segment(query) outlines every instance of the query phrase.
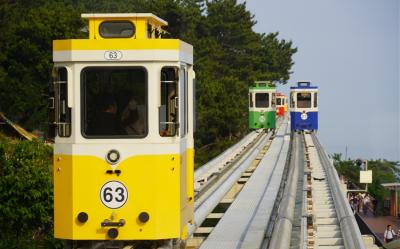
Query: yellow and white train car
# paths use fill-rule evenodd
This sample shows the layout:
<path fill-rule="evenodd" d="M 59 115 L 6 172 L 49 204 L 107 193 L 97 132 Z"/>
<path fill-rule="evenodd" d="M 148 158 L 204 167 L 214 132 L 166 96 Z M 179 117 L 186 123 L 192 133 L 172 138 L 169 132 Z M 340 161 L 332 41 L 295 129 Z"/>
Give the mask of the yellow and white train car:
<path fill-rule="evenodd" d="M 50 107 L 54 111 L 56 132 L 54 151 L 54 205 L 55 237 L 66 240 L 74 247 L 90 247 L 95 244 L 102 243 L 100 248 L 121 248 L 136 241 L 151 240 L 185 239 L 187 235 L 187 225 L 193 218 L 194 195 L 193 190 L 193 98 L 194 94 L 193 47 L 179 39 L 162 39 L 163 28 L 168 23 L 152 14 L 82 14 L 82 18 L 88 20 L 89 39 L 54 40 L 53 45 L 54 106 Z"/>

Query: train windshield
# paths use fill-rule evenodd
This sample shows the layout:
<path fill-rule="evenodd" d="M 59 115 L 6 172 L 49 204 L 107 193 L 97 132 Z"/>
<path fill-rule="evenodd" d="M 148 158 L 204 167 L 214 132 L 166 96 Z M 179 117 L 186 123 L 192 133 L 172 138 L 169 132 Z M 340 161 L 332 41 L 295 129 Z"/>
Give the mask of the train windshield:
<path fill-rule="evenodd" d="M 282 104 L 282 98 L 278 97 L 277 100 L 276 106 L 277 104 L 277 106 L 281 106 Z"/>
<path fill-rule="evenodd" d="M 256 98 L 255 103 L 257 108 L 264 108 L 269 107 L 269 93 L 256 93 L 255 96 Z"/>
<path fill-rule="evenodd" d="M 297 108 L 311 108 L 311 93 L 305 93 L 301 92 L 303 93 L 297 93 Z"/>
<path fill-rule="evenodd" d="M 90 138 L 138 138 L 146 136 L 147 132 L 147 73 L 144 68 L 134 67 L 88 67 L 83 70 L 81 75 L 82 85 L 82 132 L 85 137 Z"/>

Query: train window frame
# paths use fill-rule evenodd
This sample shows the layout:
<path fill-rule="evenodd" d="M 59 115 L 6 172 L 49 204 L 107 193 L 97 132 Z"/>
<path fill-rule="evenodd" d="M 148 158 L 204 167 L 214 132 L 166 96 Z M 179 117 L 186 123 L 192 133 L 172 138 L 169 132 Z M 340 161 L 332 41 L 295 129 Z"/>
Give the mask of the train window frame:
<path fill-rule="evenodd" d="M 274 108 L 276 107 L 276 94 L 275 93 L 271 93 L 271 107 Z"/>
<path fill-rule="evenodd" d="M 52 78 L 53 76 L 54 99 L 55 97 L 54 104 L 54 116 L 55 114 L 54 124 L 56 128 L 56 133 L 58 137 L 65 138 L 71 137 L 72 131 L 72 109 L 69 105 L 68 100 L 68 92 L 69 78 L 68 76 L 69 72 L 66 66 L 56 66 L 53 69 Z M 61 79 L 61 70 L 64 71 L 65 79 Z M 60 116 L 64 114 L 64 117 Z"/>
<path fill-rule="evenodd" d="M 109 65 L 105 66 L 88 66 L 81 69 L 80 76 L 80 86 L 81 92 L 80 96 L 81 106 L 81 133 L 84 138 L 89 139 L 142 139 L 148 136 L 149 130 L 149 84 L 148 69 L 143 66 L 131 65 L 133 66 L 114 66 Z M 143 134 L 139 135 L 128 134 L 124 135 L 119 134 L 115 135 L 90 135 L 85 132 L 86 116 L 86 102 L 85 100 L 86 92 L 84 80 L 84 73 L 91 69 L 115 69 L 113 70 L 121 69 L 139 69 L 143 70 L 144 74 L 144 84 L 145 82 L 144 91 L 145 91 L 144 98 L 145 111 L 144 114 L 144 130 Z"/>
<path fill-rule="evenodd" d="M 297 92 L 296 97 L 297 102 L 296 104 L 297 108 L 312 108 L 312 93 L 310 92 Z M 304 95 L 306 94 L 310 96 L 306 98 L 309 100 L 300 100 L 299 102 L 299 96 Z M 303 106 L 299 106 L 300 103 L 305 103 L 307 104 Z"/>
<path fill-rule="evenodd" d="M 189 130 L 188 124 L 189 122 L 188 109 L 188 90 L 189 86 L 188 75 L 188 70 L 186 66 L 184 68 L 183 66 L 184 74 L 184 83 L 183 81 L 184 89 L 184 127 L 184 135 L 185 137 Z"/>
<path fill-rule="evenodd" d="M 295 100 L 296 102 L 295 98 L 295 94 L 293 91 L 290 95 L 290 108 L 294 108 L 295 106 Z"/>
<path fill-rule="evenodd" d="M 254 93 L 249 93 L 249 107 L 252 108 L 254 107 L 253 94 Z"/>
<path fill-rule="evenodd" d="M 101 37 L 105 39 L 126 38 L 131 38 L 135 36 L 136 34 L 136 27 L 134 23 L 128 20 L 114 20 L 112 21 L 109 20 L 101 22 L 98 28 L 98 31 Z M 102 29 L 105 26 L 103 25 L 112 24 L 118 24 L 116 23 L 123 24 L 121 23 L 130 24 L 132 28 L 132 34 L 128 35 L 121 35 L 109 34 L 105 34 Z"/>
<path fill-rule="evenodd" d="M 270 93 L 266 92 L 256 92 L 255 95 L 255 107 L 258 108 L 269 108 L 270 106 Z M 266 103 L 266 107 L 265 105 L 263 106 L 258 105 L 257 98 L 258 95 L 266 95 L 267 97 L 267 99 L 265 103 Z"/>
<path fill-rule="evenodd" d="M 316 92 L 314 92 L 313 96 L 314 94 L 313 98 L 314 96 L 314 100 L 313 103 L 314 101 L 314 106 L 315 108 L 318 107 L 318 93 Z"/>
<path fill-rule="evenodd" d="M 180 109 L 179 102 L 180 86 L 179 88 L 180 78 L 180 68 L 176 66 L 163 66 L 160 71 L 160 96 L 159 94 L 160 101 L 160 105 L 158 109 L 159 131 L 159 137 L 172 137 L 179 136 L 179 132 L 180 126 L 179 122 L 180 118 L 179 113 Z M 163 96 L 166 101 L 166 96 L 162 95 L 165 93 L 168 95 L 168 88 L 169 84 L 175 84 L 175 89 L 170 89 L 175 91 L 173 97 L 170 101 L 165 102 L 165 122 L 162 117 L 163 113 Z M 163 70 L 173 70 L 174 72 L 173 77 L 169 78 L 166 71 L 166 75 L 167 79 L 163 80 Z M 175 121 L 167 121 L 167 114 L 170 119 L 173 114 L 176 117 L 172 117 Z M 162 91 L 165 85 L 166 92 Z M 164 130 L 162 124 L 166 126 Z M 174 112 L 170 111 L 174 109 Z M 170 92 L 173 93 L 173 91 Z M 171 127 L 168 126 L 171 125 Z"/>

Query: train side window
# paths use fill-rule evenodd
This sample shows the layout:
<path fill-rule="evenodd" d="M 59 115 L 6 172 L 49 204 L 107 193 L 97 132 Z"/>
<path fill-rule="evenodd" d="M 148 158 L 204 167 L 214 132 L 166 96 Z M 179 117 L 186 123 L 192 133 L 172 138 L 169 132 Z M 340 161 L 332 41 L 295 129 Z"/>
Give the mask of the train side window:
<path fill-rule="evenodd" d="M 165 137 L 169 137 L 173 136 L 178 135 L 179 123 L 179 102 L 178 93 L 179 73 L 178 68 L 172 67 L 164 67 L 161 71 L 161 105 L 159 108 L 159 132 L 160 136 Z"/>
<path fill-rule="evenodd" d="M 147 118 L 147 72 L 145 68 L 141 67 L 110 67 L 87 67 L 83 69 L 81 74 L 82 108 L 82 135 L 87 138 L 142 138 L 146 136 L 148 131 Z"/>
<path fill-rule="evenodd" d="M 269 93 L 256 93 L 255 96 L 255 104 L 257 108 L 264 108 L 269 107 Z"/>
<path fill-rule="evenodd" d="M 272 93 L 271 103 L 271 107 L 276 107 L 276 94 L 274 93 Z"/>
<path fill-rule="evenodd" d="M 278 97 L 277 100 L 276 106 L 277 104 L 277 106 L 281 106 L 282 104 L 282 99 Z"/>
<path fill-rule="evenodd" d="M 301 92 L 302 93 L 297 93 L 297 108 L 311 108 L 311 93 Z"/>
<path fill-rule="evenodd" d="M 318 95 L 315 91 L 314 96 L 314 107 L 317 107 L 318 106 L 317 95 Z"/>
<path fill-rule="evenodd" d="M 249 107 L 253 107 L 254 106 L 253 101 L 253 94 L 251 93 L 249 93 Z"/>
<path fill-rule="evenodd" d="M 135 35 L 135 27 L 133 23 L 129 21 L 106 21 L 101 23 L 99 29 L 100 35 L 104 38 L 129 38 Z"/>
<path fill-rule="evenodd" d="M 68 107 L 68 73 L 66 67 L 55 67 L 53 70 L 53 81 L 55 97 L 55 104 L 54 108 L 55 110 L 55 123 L 57 131 L 59 137 L 71 137 L 71 108 Z"/>
<path fill-rule="evenodd" d="M 290 108 L 294 108 L 295 104 L 295 95 L 296 94 L 292 93 L 290 95 Z"/>

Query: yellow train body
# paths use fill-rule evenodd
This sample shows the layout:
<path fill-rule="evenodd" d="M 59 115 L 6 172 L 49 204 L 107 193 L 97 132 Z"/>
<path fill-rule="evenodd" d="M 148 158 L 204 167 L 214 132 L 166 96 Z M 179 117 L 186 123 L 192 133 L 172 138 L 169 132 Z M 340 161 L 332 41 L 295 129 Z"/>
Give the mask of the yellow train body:
<path fill-rule="evenodd" d="M 127 223 L 119 229 L 118 240 L 146 240 L 176 238 L 186 239 L 187 229 L 187 222 L 192 219 L 193 207 L 193 199 L 189 199 L 193 196 L 193 150 L 189 149 L 182 157 L 178 154 L 137 156 L 131 157 L 120 163 L 118 167 L 121 172 L 120 176 L 105 174 L 110 168 L 107 162 L 99 158 L 92 156 L 54 155 L 55 233 L 56 238 L 79 240 L 108 240 L 107 233 L 108 228 L 101 227 L 101 223 L 106 219 L 120 220 L 124 219 Z M 122 208 L 111 210 L 103 205 L 99 198 L 99 191 L 104 183 L 114 180 L 121 181 L 129 190 L 128 201 Z M 143 223 L 138 220 L 138 215 L 145 210 L 150 216 L 149 222 Z M 85 224 L 81 224 L 77 219 L 78 213 L 85 211 L 89 217 Z M 180 161 L 186 157 L 186 163 Z"/>
<path fill-rule="evenodd" d="M 63 133 L 55 138 L 54 167 L 54 205 L 55 237 L 68 240 L 119 240 L 130 241 L 134 240 L 187 239 L 187 227 L 193 218 L 194 201 L 193 184 L 194 153 L 193 148 L 193 105 L 191 97 L 193 93 L 192 79 L 194 78 L 193 65 L 193 50 L 192 46 L 179 40 L 156 38 L 153 31 L 160 30 L 166 22 L 150 14 L 87 14 L 82 17 L 89 19 L 89 39 L 59 40 L 53 42 L 53 59 L 56 67 L 64 67 L 67 80 L 57 82 L 67 81 L 67 95 L 65 102 L 71 111 L 67 135 Z M 85 68 L 107 69 L 112 68 L 144 68 L 146 77 L 146 131 L 142 137 L 128 139 L 86 137 L 84 130 L 84 111 L 82 83 Z M 171 101 L 180 108 L 176 115 L 184 118 L 173 136 L 165 137 L 161 130 L 159 113 L 162 108 L 160 93 L 166 87 L 160 87 L 162 80 L 160 72 L 164 67 L 173 68 L 180 74 L 177 84 L 182 88 Z M 120 38 L 106 39 L 99 34 L 100 25 L 106 21 L 129 21 L 135 25 L 135 36 L 128 38 Z M 113 149 L 122 151 L 120 160 L 115 165 L 106 160 L 107 152 Z M 107 205 L 103 199 L 111 197 L 118 201 L 123 199 L 123 205 L 115 207 Z M 117 183 L 122 188 L 105 190 L 108 184 Z M 66 126 L 66 121 L 56 121 L 59 131 Z M 112 238 L 108 232 L 112 228 L 117 229 L 118 235 Z M 144 222 L 138 217 L 144 212 L 147 216 Z M 165 104 L 164 112 L 168 112 L 168 104 Z M 117 57 L 109 57 L 110 53 L 114 53 Z M 78 216 L 85 213 L 83 220 Z"/>

